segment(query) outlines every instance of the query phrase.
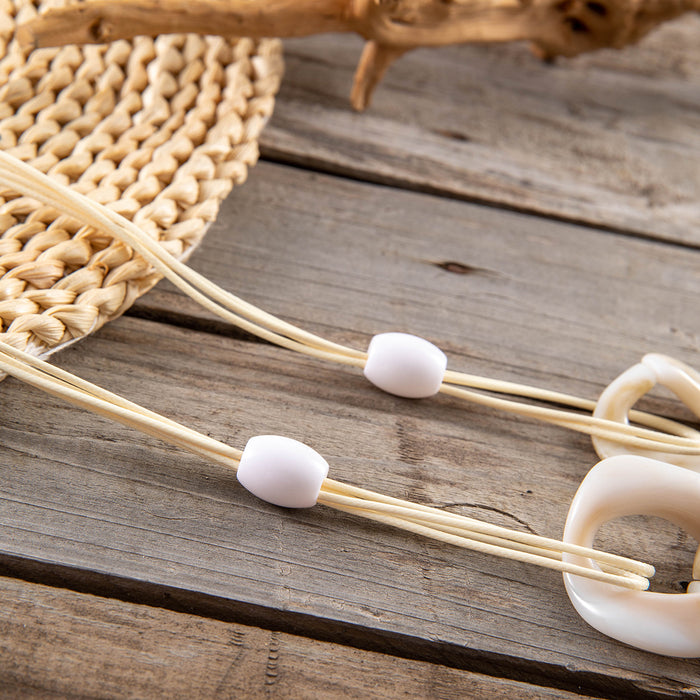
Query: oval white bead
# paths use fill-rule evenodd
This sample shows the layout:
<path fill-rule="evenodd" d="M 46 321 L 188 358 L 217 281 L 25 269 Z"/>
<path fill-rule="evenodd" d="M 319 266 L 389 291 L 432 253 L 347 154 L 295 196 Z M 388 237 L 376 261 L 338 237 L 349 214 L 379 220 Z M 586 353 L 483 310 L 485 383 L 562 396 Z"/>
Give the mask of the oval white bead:
<path fill-rule="evenodd" d="M 683 528 L 696 539 L 700 539 L 700 474 L 671 464 L 635 455 L 619 455 L 604 460 L 594 467 L 584 479 L 572 502 L 564 532 L 563 542 L 590 547 L 600 526 L 612 519 L 632 514 L 651 515 L 667 519 Z M 580 615 L 591 625 L 605 634 L 633 646 L 660 654 L 683 657 L 700 657 L 700 593 L 697 586 L 691 585 L 686 593 L 675 594 L 630 590 L 615 585 L 565 573 L 564 580 L 569 598 Z M 563 560 L 595 567 L 591 560 L 565 553 Z"/>
<path fill-rule="evenodd" d="M 329 465 L 320 454 L 305 444 L 290 438 L 274 435 L 260 435 L 250 439 L 244 449 L 237 473 L 238 481 L 249 491 L 259 498 L 275 505 L 290 508 L 306 508 L 315 505 L 323 482 L 329 472 Z"/>
<path fill-rule="evenodd" d="M 364 370 L 364 375 L 372 384 L 389 393 L 406 398 L 425 398 L 437 394 L 442 383 L 447 364 L 447 357 L 438 347 L 423 338 L 405 333 L 390 332 L 377 335 L 373 337 L 368 348 L 368 357 Z"/>

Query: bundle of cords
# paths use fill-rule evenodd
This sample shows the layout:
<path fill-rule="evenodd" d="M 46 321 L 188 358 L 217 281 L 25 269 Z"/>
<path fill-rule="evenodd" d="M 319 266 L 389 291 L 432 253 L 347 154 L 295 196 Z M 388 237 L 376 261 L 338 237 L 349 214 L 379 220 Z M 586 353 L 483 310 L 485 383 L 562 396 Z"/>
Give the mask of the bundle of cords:
<path fill-rule="evenodd" d="M 367 370 L 368 353 L 330 341 L 286 322 L 262 310 L 219 287 L 172 256 L 157 242 L 147 236 L 134 224 L 114 211 L 61 184 L 7 153 L 0 151 L 0 188 L 33 198 L 123 243 L 145 259 L 160 274 L 204 308 L 240 329 L 281 347 L 323 360 Z M 484 406 L 547 422 L 615 443 L 631 450 L 654 450 L 669 455 L 691 456 L 700 455 L 700 435 L 690 427 L 666 418 L 634 410 L 630 411 L 629 418 L 637 425 L 605 419 L 591 415 L 596 407 L 596 401 L 549 390 L 467 374 L 447 369 L 441 372 L 436 387 L 438 392 Z M 565 409 L 533 404 L 492 395 L 494 393 L 513 396 L 566 407 Z"/>
<path fill-rule="evenodd" d="M 276 436 L 259 436 L 250 440 L 244 451 L 232 447 L 142 407 L 5 343 L 0 343 L 0 370 L 30 385 L 79 407 L 116 421 L 238 472 L 239 481 L 253 492 L 278 505 L 289 505 L 286 494 L 280 501 L 274 496 L 280 492 L 279 484 L 267 483 L 271 489 L 250 487 L 250 477 L 243 479 L 241 471 L 251 445 L 262 443 L 263 448 L 271 443 L 276 450 L 280 446 L 302 456 L 302 460 L 311 461 L 312 499 L 307 506 L 317 503 L 459 547 L 581 576 L 635 590 L 646 590 L 655 571 L 651 565 L 624 557 L 511 529 L 391 497 L 326 478 L 327 464 L 317 453 L 301 443 Z M 281 491 L 298 491 L 295 480 L 308 481 L 305 463 L 301 472 L 294 474 L 290 483 L 288 474 L 283 475 L 288 482 Z M 591 561 L 589 566 L 569 562 L 564 554 L 577 555 Z M 247 456 L 255 469 L 260 466 L 259 454 Z M 313 471 L 319 461 L 325 465 L 325 470 Z M 301 483 L 301 490 L 307 489 L 307 484 Z"/>

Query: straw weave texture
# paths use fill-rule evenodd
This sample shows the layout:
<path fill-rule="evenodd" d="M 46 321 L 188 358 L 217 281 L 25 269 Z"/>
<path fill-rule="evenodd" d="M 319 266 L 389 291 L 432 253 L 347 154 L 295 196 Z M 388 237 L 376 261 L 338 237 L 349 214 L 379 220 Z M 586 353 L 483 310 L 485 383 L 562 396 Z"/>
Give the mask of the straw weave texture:
<path fill-rule="evenodd" d="M 279 41 L 230 40 L 192 35 L 176 35 L 120 41 L 108 45 L 22 51 L 14 38 L 14 26 L 39 12 L 43 3 L 23 0 L 0 0 L 0 148 L 128 218 L 177 257 L 185 259 L 203 236 L 233 185 L 241 184 L 258 156 L 258 137 L 271 112 L 283 69 Z M 93 331 L 125 311 L 136 299 L 160 279 L 146 262 L 117 241 L 14 192 L 0 191 L 0 339 L 36 355 L 45 355 Z"/>

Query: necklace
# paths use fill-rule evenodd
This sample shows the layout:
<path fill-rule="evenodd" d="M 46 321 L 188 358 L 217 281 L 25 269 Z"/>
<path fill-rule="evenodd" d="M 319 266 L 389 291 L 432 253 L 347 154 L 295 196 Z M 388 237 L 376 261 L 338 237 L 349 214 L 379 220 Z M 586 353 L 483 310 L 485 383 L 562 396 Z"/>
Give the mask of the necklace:
<path fill-rule="evenodd" d="M 327 479 L 328 463 L 310 447 L 281 436 L 254 436 L 242 451 L 213 440 L 4 344 L 0 348 L 0 369 L 52 394 L 237 470 L 239 481 L 255 495 L 282 507 L 309 507 L 318 503 L 450 544 L 563 571 L 568 592 L 578 610 L 591 624 L 619 639 L 661 653 L 689 656 L 700 654 L 700 640 L 686 629 L 694 619 L 692 614 L 673 615 L 665 609 L 669 600 L 674 608 L 686 606 L 692 612 L 695 588 L 678 604 L 676 596 L 644 593 L 654 567 L 590 548 L 596 530 L 606 518 L 629 512 L 661 513 L 697 533 L 692 504 L 700 474 L 643 456 L 651 454 L 691 465 L 699 452 L 698 433 L 676 422 L 639 412 L 631 414 L 644 428 L 627 425 L 627 411 L 637 398 L 657 382 L 669 386 L 697 411 L 700 383 L 694 370 L 663 356 L 650 355 L 611 385 L 602 403 L 446 370 L 445 354 L 426 340 L 401 333 L 379 334 L 364 352 L 348 348 L 292 326 L 222 290 L 175 259 L 118 215 L 62 186 L 10 156 L 0 152 L 0 184 L 31 196 L 128 244 L 191 297 L 226 320 L 275 344 L 324 360 L 361 368 L 371 383 L 394 394 L 421 399 L 439 392 L 543 420 L 591 434 L 599 454 L 613 448 L 622 454 L 600 463 L 587 477 L 573 502 L 563 542 L 514 531 Z M 462 388 L 466 386 L 547 401 L 604 414 L 592 416 L 493 397 Z M 639 606 L 657 609 L 666 642 L 639 638 Z M 653 496 L 661 484 L 678 496 L 657 505 Z M 623 592 L 639 605 L 614 605 Z M 634 492 L 623 509 L 618 494 Z M 601 498 L 606 506 L 595 509 Z"/>

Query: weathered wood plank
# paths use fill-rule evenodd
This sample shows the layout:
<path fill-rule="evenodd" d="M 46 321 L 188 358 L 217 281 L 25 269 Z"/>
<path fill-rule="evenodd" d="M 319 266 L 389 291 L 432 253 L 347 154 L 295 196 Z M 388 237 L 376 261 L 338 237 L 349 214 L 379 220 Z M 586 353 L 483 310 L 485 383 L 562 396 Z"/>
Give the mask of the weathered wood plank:
<path fill-rule="evenodd" d="M 368 112 L 358 116 L 350 110 L 347 97 L 362 43 L 351 36 L 324 36 L 285 42 L 286 72 L 275 113 L 261 140 L 264 156 L 363 179 L 435 192 L 695 245 L 700 244 L 700 17 L 689 16 L 652 34 L 640 45 L 621 52 L 607 51 L 545 66 L 522 45 L 482 47 L 468 46 L 412 52 L 391 67 Z"/>
<path fill-rule="evenodd" d="M 3 481 L 0 493 L 0 552 L 118 576 L 122 587 L 131 579 L 190 593 L 187 603 L 196 609 L 198 595 L 229 603 L 240 615 L 264 616 L 267 625 L 332 640 L 469 669 L 613 697 L 692 696 L 700 674 L 700 662 L 652 656 L 608 640 L 586 626 L 570 607 L 558 575 L 429 543 L 323 509 L 289 513 L 259 502 L 237 486 L 234 475 L 63 405 L 7 379 L 0 392 Z M 592 459 L 584 439 L 464 410 L 447 401 L 419 404 L 377 395 L 356 376 L 339 377 L 336 371 L 265 346 L 124 318 L 56 358 L 61 365 L 238 446 L 254 433 L 282 433 L 308 442 L 329 459 L 333 477 L 554 536 L 565 519 L 566 504 Z M 694 546 L 671 528 L 652 528 L 639 543 L 635 522 L 614 546 L 657 563 L 663 583 L 674 591 L 689 574 Z"/>
<path fill-rule="evenodd" d="M 189 593 L 189 605 L 208 596 L 244 615 L 283 620 L 282 629 L 441 663 L 609 696 L 692 695 L 700 677 L 699 662 L 654 657 L 618 644 L 591 630 L 573 613 L 557 574 L 430 544 L 323 509 L 289 514 L 258 502 L 238 488 L 234 475 L 65 406 L 8 380 L 1 385 L 0 551 Z M 397 328 L 425 335 L 445 348 L 453 367 L 595 396 L 606 382 L 648 350 L 665 351 L 691 363 L 697 359 L 700 252 L 408 192 L 394 191 L 264 163 L 224 209 L 193 263 L 209 276 L 267 309 L 331 337 L 363 347 L 371 333 Z M 547 535 L 559 535 L 572 494 L 595 458 L 586 437 L 438 399 L 411 403 L 368 388 L 360 373 L 319 363 L 258 343 L 127 317 L 56 357 L 62 366 L 239 447 L 256 433 L 282 433 L 308 442 L 328 458 L 335 478 Z M 664 590 L 680 591 L 689 576 L 695 544 L 668 527 L 636 523 L 603 533 L 600 545 L 654 562 Z M 135 313 L 224 331 L 164 285 L 141 301 Z M 674 403 L 658 397 L 650 405 L 675 413 Z"/>
<path fill-rule="evenodd" d="M 451 368 L 532 383 L 595 398 L 607 383 L 647 352 L 662 352 L 697 366 L 700 347 L 700 316 L 695 312 L 700 288 L 700 254 L 686 249 L 441 198 L 368 185 L 261 162 L 246 185 L 224 203 L 219 218 L 192 259 L 193 266 L 224 287 L 286 319 L 339 341 L 363 348 L 374 333 L 400 329 L 430 338 L 448 352 Z M 201 308 L 164 283 L 138 302 L 133 313 L 198 325 L 205 330 L 221 330 Z"/>
<path fill-rule="evenodd" d="M 379 698 L 414 697 L 455 699 L 469 697 L 509 698 L 580 698 L 575 694 L 346 647 L 269 630 L 235 624 L 38 585 L 1 577 L 0 631 L 0 698 L 76 697 L 211 698 Z"/>

